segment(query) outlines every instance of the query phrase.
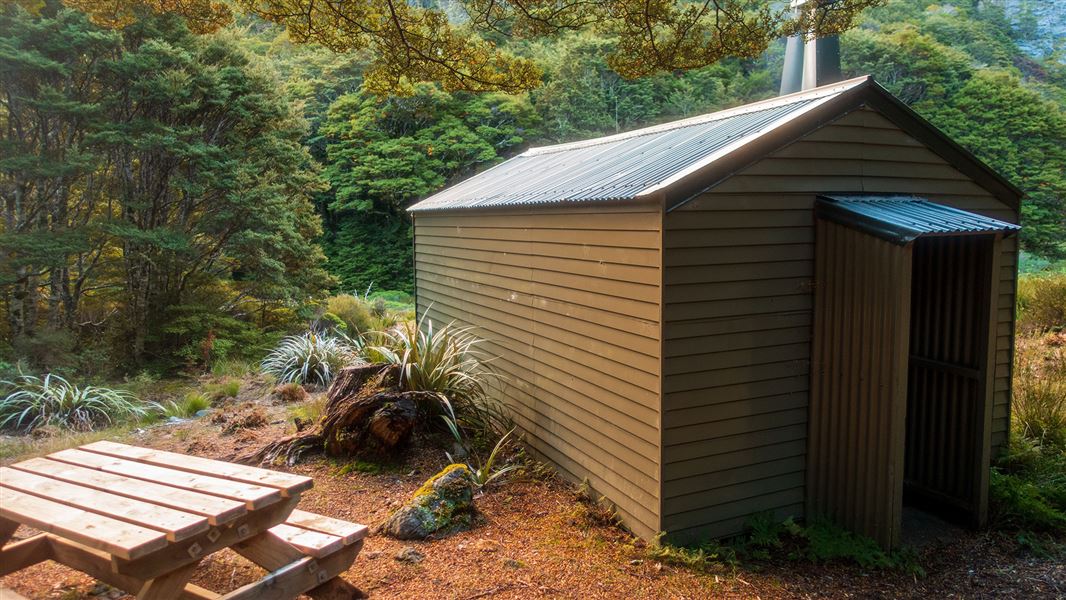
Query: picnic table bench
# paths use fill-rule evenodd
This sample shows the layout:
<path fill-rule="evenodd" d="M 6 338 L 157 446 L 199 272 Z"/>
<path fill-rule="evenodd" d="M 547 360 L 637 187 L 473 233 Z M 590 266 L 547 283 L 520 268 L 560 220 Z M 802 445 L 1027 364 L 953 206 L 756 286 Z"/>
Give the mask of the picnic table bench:
<path fill-rule="evenodd" d="M 143 599 L 290 599 L 305 593 L 315 598 L 360 597 L 359 591 L 337 576 L 349 568 L 363 544 L 368 527 L 295 509 L 302 493 L 313 486 L 309 477 L 105 441 L 101 441 L 0 468 L 0 577 L 46 560 L 55 560 Z M 198 564 L 211 553 L 228 547 L 269 572 L 260 580 L 223 595 L 188 583 Z M 8 544 L 19 525 L 27 525 L 43 533 Z"/>

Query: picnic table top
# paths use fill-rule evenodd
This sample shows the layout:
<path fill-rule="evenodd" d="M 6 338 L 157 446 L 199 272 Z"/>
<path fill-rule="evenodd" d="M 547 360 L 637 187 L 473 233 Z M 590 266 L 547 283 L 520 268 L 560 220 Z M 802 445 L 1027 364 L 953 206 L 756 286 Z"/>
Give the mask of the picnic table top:
<path fill-rule="evenodd" d="M 310 477 L 105 441 L 100 441 L 0 468 L 0 519 L 23 524 L 69 539 L 126 560 L 137 559 L 240 518 L 250 513 L 297 497 L 314 484 Z M 336 531 L 336 524 L 314 520 L 324 518 L 296 511 L 289 521 L 304 519 L 299 525 L 307 530 Z M 295 531 L 291 535 L 306 537 L 310 533 Z"/>

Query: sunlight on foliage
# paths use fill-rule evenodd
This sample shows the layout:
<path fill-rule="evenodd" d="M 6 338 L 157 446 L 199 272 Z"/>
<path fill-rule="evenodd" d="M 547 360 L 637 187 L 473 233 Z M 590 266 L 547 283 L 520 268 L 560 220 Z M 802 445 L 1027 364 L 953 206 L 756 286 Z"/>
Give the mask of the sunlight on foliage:
<path fill-rule="evenodd" d="M 325 386 L 330 383 L 340 368 L 355 358 L 353 350 L 347 341 L 341 338 L 313 331 L 284 338 L 277 347 L 268 354 L 261 364 L 263 371 L 273 375 L 282 383 L 298 383 Z"/>

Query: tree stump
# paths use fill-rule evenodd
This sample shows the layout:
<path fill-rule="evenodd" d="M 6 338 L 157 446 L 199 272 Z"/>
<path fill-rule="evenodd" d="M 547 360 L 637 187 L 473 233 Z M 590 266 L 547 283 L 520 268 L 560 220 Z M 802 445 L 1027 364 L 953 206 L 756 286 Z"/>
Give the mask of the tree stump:
<path fill-rule="evenodd" d="M 346 367 L 340 371 L 327 392 L 327 401 L 323 416 L 316 425 L 289 437 L 273 442 L 245 459 L 250 462 L 271 462 L 283 456 L 289 464 L 295 464 L 304 453 L 311 451 L 323 451 L 330 456 L 348 456 L 357 455 L 381 457 L 392 457 L 405 449 L 421 418 L 420 404 L 440 402 L 438 396 L 432 392 L 404 391 L 397 388 L 400 372 L 398 366 L 377 364 Z"/>

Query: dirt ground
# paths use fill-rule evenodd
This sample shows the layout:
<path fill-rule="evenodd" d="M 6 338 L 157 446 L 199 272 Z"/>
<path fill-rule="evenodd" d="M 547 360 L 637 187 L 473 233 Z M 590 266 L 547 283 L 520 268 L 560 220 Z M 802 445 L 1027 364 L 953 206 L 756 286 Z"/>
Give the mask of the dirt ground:
<path fill-rule="evenodd" d="M 592 521 L 570 485 L 552 478 L 515 481 L 494 489 L 476 500 L 484 521 L 473 530 L 425 542 L 401 542 L 373 534 L 345 577 L 373 598 L 519 599 L 523 598 L 1066 598 L 1066 567 L 1060 559 L 1036 558 L 1011 550 L 1000 536 L 962 531 L 932 542 L 921 550 L 924 578 L 893 572 L 868 571 L 852 565 L 816 565 L 790 562 L 734 568 L 723 566 L 703 572 L 654 560 L 645 547 L 619 528 Z M 316 486 L 305 494 L 300 508 L 376 527 L 416 489 L 447 462 L 442 450 L 428 447 L 415 449 L 402 464 L 381 468 L 312 458 L 291 470 L 313 477 Z M 253 386 L 213 415 L 182 423 L 165 423 L 131 433 L 123 442 L 228 460 L 291 430 L 288 409 L 269 399 L 268 389 Z M 30 598 L 129 598 L 78 572 L 53 563 L 45 563 L 0 579 L 0 584 Z M 232 552 L 222 551 L 205 559 L 193 582 L 223 593 L 259 578 L 263 572 Z M 266 415 L 267 425 L 226 433 L 229 424 L 254 412 Z M 409 545 L 425 556 L 418 564 L 397 560 L 397 554 Z M 25 537 L 31 533 L 23 528 L 15 537 Z"/>

